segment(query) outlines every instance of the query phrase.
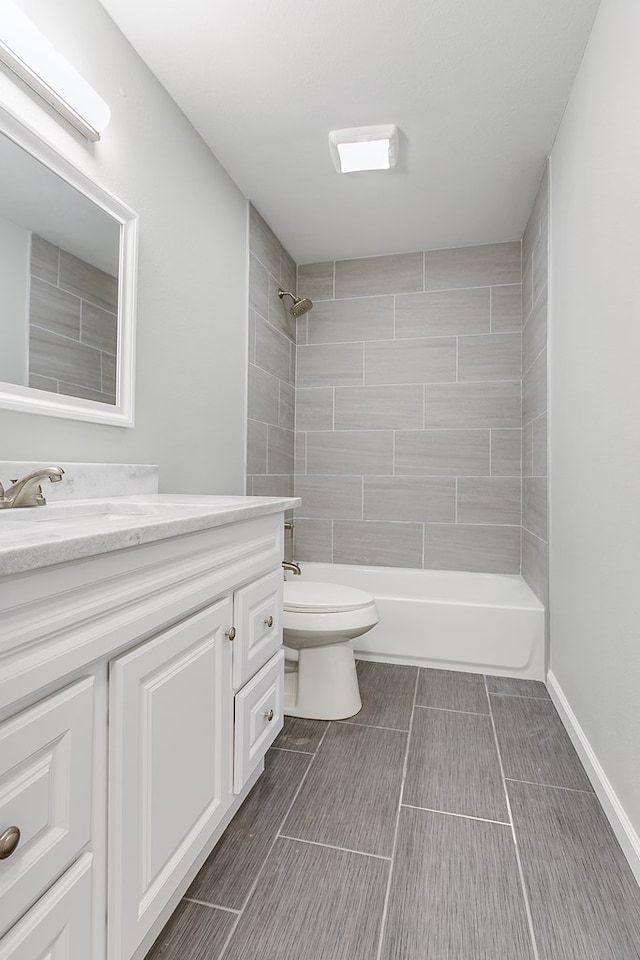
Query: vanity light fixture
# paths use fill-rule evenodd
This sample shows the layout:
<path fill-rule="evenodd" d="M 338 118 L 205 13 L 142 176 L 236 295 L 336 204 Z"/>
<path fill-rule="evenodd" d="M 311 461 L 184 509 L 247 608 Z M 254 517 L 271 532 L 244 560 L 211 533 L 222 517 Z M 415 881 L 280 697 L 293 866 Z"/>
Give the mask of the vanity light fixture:
<path fill-rule="evenodd" d="M 329 136 L 330 152 L 335 166 L 338 172 L 345 173 L 368 170 L 386 170 L 396 165 L 398 150 L 398 131 L 395 125 L 389 124 L 336 130 L 330 131 Z"/>
<path fill-rule="evenodd" d="M 108 105 L 11 0 L 0 0 L 0 60 L 46 101 L 91 142 L 98 141 L 110 118 L 110 109 Z"/>

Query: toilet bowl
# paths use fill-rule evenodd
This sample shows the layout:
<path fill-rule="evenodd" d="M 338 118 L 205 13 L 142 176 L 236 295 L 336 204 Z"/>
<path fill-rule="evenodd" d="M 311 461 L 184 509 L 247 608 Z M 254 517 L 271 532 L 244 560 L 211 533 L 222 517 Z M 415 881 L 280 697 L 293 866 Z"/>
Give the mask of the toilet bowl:
<path fill-rule="evenodd" d="M 346 719 L 358 713 L 362 707 L 351 640 L 365 633 L 380 621 L 373 596 L 364 591 L 335 584 L 287 580 L 284 585 L 283 637 L 286 659 L 284 711 L 285 715 L 324 720 Z"/>

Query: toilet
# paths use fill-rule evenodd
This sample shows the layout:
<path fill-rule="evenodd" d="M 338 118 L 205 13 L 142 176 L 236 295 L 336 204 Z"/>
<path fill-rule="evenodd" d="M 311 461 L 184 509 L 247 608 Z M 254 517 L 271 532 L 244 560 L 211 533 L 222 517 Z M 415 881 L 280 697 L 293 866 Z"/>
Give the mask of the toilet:
<path fill-rule="evenodd" d="M 373 596 L 361 590 L 331 583 L 296 581 L 285 580 L 284 588 L 283 639 L 285 651 L 285 691 L 284 714 L 291 716 L 322 720 L 339 720 L 354 716 L 362 707 L 351 640 L 362 635 L 374 627 L 380 620 Z"/>

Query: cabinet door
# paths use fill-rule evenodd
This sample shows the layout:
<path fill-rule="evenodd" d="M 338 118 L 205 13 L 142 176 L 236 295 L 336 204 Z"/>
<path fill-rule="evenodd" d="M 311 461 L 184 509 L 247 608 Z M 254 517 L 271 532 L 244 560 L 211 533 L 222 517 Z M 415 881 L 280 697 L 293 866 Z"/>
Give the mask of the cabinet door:
<path fill-rule="evenodd" d="M 75 960 L 88 960 L 91 955 L 91 877 L 92 855 L 86 852 L 9 932 L 0 942 L 0 960 Z"/>
<path fill-rule="evenodd" d="M 237 631 L 233 653 L 233 685 L 235 690 L 239 690 L 282 647 L 282 614 L 283 578 L 282 568 L 278 569 L 238 590 L 234 593 L 234 614 Z"/>
<path fill-rule="evenodd" d="M 225 599 L 112 662 L 110 680 L 109 913 L 109 957 L 113 960 L 129 957 L 156 920 L 229 807 L 232 799 L 232 715 L 230 641 L 224 636 L 231 623 L 231 600 Z"/>
<path fill-rule="evenodd" d="M 0 725 L 0 832 L 15 824 L 21 832 L 18 846 L 10 856 L 0 862 L 0 934 L 15 922 L 78 854 L 90 839 L 91 823 L 93 696 L 93 677 L 77 682 Z"/>

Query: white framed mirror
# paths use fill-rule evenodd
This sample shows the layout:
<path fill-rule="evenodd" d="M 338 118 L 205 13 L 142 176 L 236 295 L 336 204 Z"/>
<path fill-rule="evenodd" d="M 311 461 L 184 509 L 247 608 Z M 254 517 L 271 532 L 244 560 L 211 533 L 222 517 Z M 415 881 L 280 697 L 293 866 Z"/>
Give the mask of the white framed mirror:
<path fill-rule="evenodd" d="M 135 316 L 138 218 L 135 212 L 94 181 L 5 107 L 0 106 L 0 387 L 0 408 L 129 427 L 134 425 Z"/>

